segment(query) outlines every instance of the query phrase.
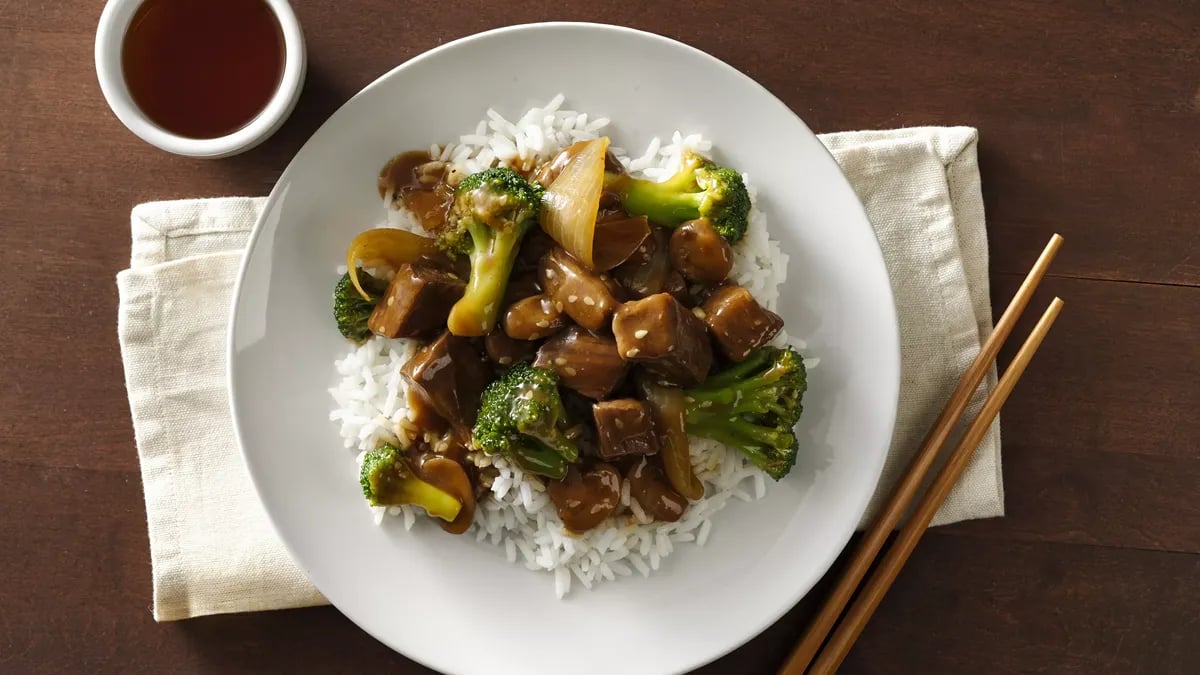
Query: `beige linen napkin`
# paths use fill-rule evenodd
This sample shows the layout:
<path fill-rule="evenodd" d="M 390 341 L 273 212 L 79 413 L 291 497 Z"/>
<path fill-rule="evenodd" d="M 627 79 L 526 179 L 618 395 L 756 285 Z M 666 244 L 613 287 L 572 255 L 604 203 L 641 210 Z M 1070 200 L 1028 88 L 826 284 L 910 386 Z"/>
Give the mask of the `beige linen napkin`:
<path fill-rule="evenodd" d="M 227 405 L 224 357 L 229 303 L 242 250 L 265 200 L 258 198 L 226 198 L 147 203 L 133 209 L 131 266 L 117 275 L 120 298 L 118 329 L 145 493 L 153 575 L 154 615 L 159 622 L 217 613 L 309 606 L 326 602 L 285 552 L 263 511 L 239 455 Z M 879 493 L 886 494 L 992 328 L 987 271 L 987 247 L 974 128 L 957 127 L 838 133 L 820 137 L 841 165 L 865 205 L 883 249 L 899 311 L 902 343 L 902 387 L 897 425 Z M 986 436 L 964 474 L 933 522 L 937 524 L 1003 515 L 998 421 Z M 977 412 L 984 393 L 981 389 L 970 407 Z M 984 385 L 995 386 L 994 369 Z"/>

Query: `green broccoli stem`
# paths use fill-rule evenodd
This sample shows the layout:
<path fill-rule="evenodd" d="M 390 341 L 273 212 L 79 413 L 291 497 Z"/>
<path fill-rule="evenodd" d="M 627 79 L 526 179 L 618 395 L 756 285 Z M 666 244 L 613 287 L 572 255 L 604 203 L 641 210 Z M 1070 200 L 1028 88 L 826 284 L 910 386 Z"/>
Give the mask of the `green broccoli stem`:
<path fill-rule="evenodd" d="M 700 217 L 700 208 L 704 193 L 700 192 L 687 192 L 669 182 L 665 183 L 656 183 L 643 180 L 631 179 L 627 182 L 622 204 L 630 215 L 643 216 L 656 223 L 672 227 Z"/>
<path fill-rule="evenodd" d="M 549 449 L 559 454 L 568 462 L 574 462 L 578 460 L 579 452 L 575 444 L 556 426 L 548 430 L 536 432 L 526 430 L 522 432 L 539 441 Z"/>
<path fill-rule="evenodd" d="M 457 498 L 416 476 L 398 449 L 388 444 L 384 444 L 366 454 L 360 471 L 360 483 L 364 495 L 372 506 L 385 506 L 407 504 L 421 506 L 432 516 L 451 521 L 455 519 L 463 505 Z"/>
<path fill-rule="evenodd" d="M 525 471 L 545 476 L 556 480 L 561 479 L 567 474 L 568 462 L 562 454 L 555 449 L 540 443 L 537 439 L 530 438 L 528 443 L 511 446 L 508 452 L 509 457 L 513 460 Z"/>
<path fill-rule="evenodd" d="M 776 477 L 776 472 L 788 464 L 783 458 L 769 454 L 765 449 L 784 448 L 793 443 L 793 438 L 788 432 L 777 429 L 761 427 L 744 421 L 736 420 L 725 422 L 717 420 L 709 420 L 698 424 L 689 423 L 688 433 L 715 441 L 741 450 L 755 465 Z"/>
<path fill-rule="evenodd" d="M 453 521 L 458 515 L 463 505 L 457 498 L 427 482 L 410 475 L 398 484 L 390 495 L 396 503 L 420 506 L 431 516 L 440 518 L 448 522 Z"/>
<path fill-rule="evenodd" d="M 785 447 L 791 443 L 791 435 L 786 431 L 772 427 L 765 427 L 740 419 L 707 419 L 687 422 L 689 433 L 730 445 L 741 447 L 749 445 L 761 445 L 773 447 Z"/>
<path fill-rule="evenodd" d="M 473 219 L 465 223 L 473 243 L 470 258 L 471 265 L 470 278 L 463 296 L 452 308 L 446 325 L 452 334 L 462 336 L 482 336 L 490 332 L 496 322 L 500 307 L 527 225 L 516 225 L 496 230 Z"/>
<path fill-rule="evenodd" d="M 793 427 L 801 413 L 801 397 L 805 388 L 803 363 L 793 350 L 765 347 L 755 351 L 744 361 L 714 375 L 701 385 L 685 391 L 685 421 L 689 433 L 714 440 L 743 451 L 755 464 L 777 479 L 787 474 L 795 460 L 798 444 Z"/>
<path fill-rule="evenodd" d="M 746 360 L 710 378 L 702 385 L 687 391 L 689 409 L 723 415 L 756 414 L 774 413 L 786 417 L 792 412 L 778 401 L 776 386 L 784 376 L 784 370 L 777 364 L 770 364 L 766 370 L 754 375 L 771 359 L 768 350 L 758 350 Z"/>
<path fill-rule="evenodd" d="M 732 386 L 744 382 L 746 377 L 760 370 L 772 357 L 770 350 L 766 349 L 756 349 L 744 361 L 735 364 L 711 376 L 701 385 L 688 390 L 689 395 L 704 394 L 715 394 Z"/>
<path fill-rule="evenodd" d="M 779 392 L 773 381 L 763 378 L 754 378 L 729 389 L 710 391 L 688 391 L 688 408 L 691 414 L 718 416 L 753 415 L 775 414 L 785 418 L 793 414 L 792 410 L 778 400 Z"/>

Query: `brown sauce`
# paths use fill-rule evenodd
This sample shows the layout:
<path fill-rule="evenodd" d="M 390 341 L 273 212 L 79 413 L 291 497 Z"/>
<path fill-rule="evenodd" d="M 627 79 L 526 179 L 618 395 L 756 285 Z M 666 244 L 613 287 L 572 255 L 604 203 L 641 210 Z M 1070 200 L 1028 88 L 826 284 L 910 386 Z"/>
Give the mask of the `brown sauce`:
<path fill-rule="evenodd" d="M 264 0 L 146 0 L 137 10 L 126 33 L 122 51 L 122 69 L 132 100 L 153 123 L 172 133 L 190 138 L 209 139 L 227 135 L 245 126 L 266 106 L 280 85 L 284 64 L 284 37 L 277 19 Z"/>
<path fill-rule="evenodd" d="M 416 436 L 420 436 L 427 432 L 434 434 L 441 434 L 450 428 L 449 423 L 437 413 L 435 409 L 418 393 L 410 387 L 406 396 L 409 409 L 409 423 L 417 432 Z"/>
<path fill-rule="evenodd" d="M 395 156 L 381 169 L 377 185 L 380 197 L 393 201 L 397 200 L 417 218 L 425 230 L 433 232 L 444 227 L 449 208 L 453 199 L 453 189 L 445 181 L 445 164 L 433 160 L 428 151 L 408 151 Z"/>
<path fill-rule="evenodd" d="M 470 450 L 468 446 L 469 441 L 465 441 L 460 434 L 450 431 L 443 435 L 433 446 L 433 451 L 438 455 L 455 461 L 462 465 L 467 466 Z"/>
<path fill-rule="evenodd" d="M 448 493 L 460 501 L 463 506 L 456 518 L 451 523 L 438 519 L 438 524 L 447 532 L 459 535 L 468 529 L 473 520 L 476 503 L 474 489 L 471 481 L 466 472 L 458 462 L 444 457 L 433 456 L 424 458 L 417 472 L 422 479 Z"/>

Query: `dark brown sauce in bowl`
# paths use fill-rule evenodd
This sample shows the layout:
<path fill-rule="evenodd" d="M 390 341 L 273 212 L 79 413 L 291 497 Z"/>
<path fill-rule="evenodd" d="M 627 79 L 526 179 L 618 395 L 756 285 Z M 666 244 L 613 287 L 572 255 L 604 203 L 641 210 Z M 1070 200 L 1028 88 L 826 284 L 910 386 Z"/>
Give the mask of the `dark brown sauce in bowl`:
<path fill-rule="evenodd" d="M 285 57 L 284 33 L 276 16 L 264 0 L 146 0 L 137 10 L 125 34 L 121 60 L 125 84 L 134 103 L 150 121 L 170 133 L 194 139 L 210 139 L 225 136 L 245 127 L 266 107 L 278 89 L 283 76 Z"/>

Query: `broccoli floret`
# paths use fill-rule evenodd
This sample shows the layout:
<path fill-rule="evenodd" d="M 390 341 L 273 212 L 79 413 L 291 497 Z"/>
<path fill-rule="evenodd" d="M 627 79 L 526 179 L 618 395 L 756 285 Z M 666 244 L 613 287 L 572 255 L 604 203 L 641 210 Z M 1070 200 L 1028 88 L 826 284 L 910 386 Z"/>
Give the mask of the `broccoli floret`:
<path fill-rule="evenodd" d="M 475 445 L 488 454 L 503 454 L 528 471 L 558 479 L 565 475 L 568 464 L 578 459 L 579 449 L 563 432 L 570 425 L 558 388 L 558 374 L 553 370 L 537 368 L 523 362 L 514 365 L 485 389 L 473 433 Z"/>
<path fill-rule="evenodd" d="M 492 168 L 468 176 L 456 188 L 446 227 L 438 236 L 437 245 L 441 250 L 454 255 L 468 255 L 471 265 L 469 282 L 464 295 L 452 309 L 446 324 L 454 335 L 481 336 L 489 332 L 494 326 L 510 274 L 524 236 L 535 222 L 543 191 L 540 185 L 528 181 L 511 168 Z"/>
<path fill-rule="evenodd" d="M 787 475 L 795 463 L 798 446 L 798 441 L 793 428 L 802 414 L 802 398 L 806 388 L 806 370 L 801 356 L 791 348 L 763 347 L 753 352 L 746 360 L 710 377 L 702 384 L 686 391 L 685 422 L 689 433 L 714 440 L 739 449 L 747 455 L 753 463 L 777 480 Z"/>
<path fill-rule="evenodd" d="M 719 166 L 690 150 L 682 155 L 680 169 L 665 182 L 657 182 L 634 178 L 627 175 L 605 174 L 606 188 L 620 196 L 625 210 L 633 215 L 645 215 L 650 221 L 663 226 L 674 227 L 686 221 L 703 217 L 709 218 L 719 234 L 732 244 L 739 241 L 746 231 L 750 206 L 749 194 L 741 175 L 735 170 Z"/>
<path fill-rule="evenodd" d="M 363 288 L 371 295 L 373 299 L 364 299 L 355 288 L 348 272 L 341 277 L 335 286 L 333 294 L 333 313 L 340 333 L 345 337 L 356 342 L 361 342 L 369 336 L 368 320 L 379 298 L 387 290 L 387 282 L 376 278 L 360 270 L 358 276 Z"/>
<path fill-rule="evenodd" d="M 463 504 L 450 494 L 416 476 L 401 452 L 396 447 L 385 443 L 365 454 L 360 471 L 360 483 L 364 496 L 372 506 L 384 506 L 410 504 L 422 507 L 432 516 L 451 522 L 458 516 Z"/>

